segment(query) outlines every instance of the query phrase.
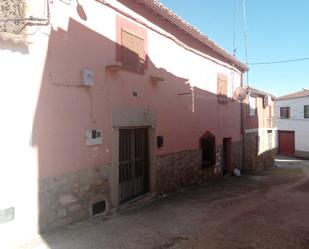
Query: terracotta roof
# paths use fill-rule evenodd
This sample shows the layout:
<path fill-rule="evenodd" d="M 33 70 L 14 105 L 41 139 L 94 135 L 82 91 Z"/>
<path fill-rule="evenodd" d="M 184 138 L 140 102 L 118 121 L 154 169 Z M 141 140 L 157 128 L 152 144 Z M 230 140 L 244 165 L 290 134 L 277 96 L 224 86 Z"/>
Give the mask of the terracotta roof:
<path fill-rule="evenodd" d="M 303 89 L 302 91 L 296 92 L 288 95 L 282 96 L 276 99 L 279 100 L 291 99 L 305 97 L 309 97 L 309 89 Z"/>
<path fill-rule="evenodd" d="M 271 98 L 275 100 L 276 98 L 275 96 L 271 94 L 257 89 L 252 87 L 247 86 L 247 88 L 246 86 L 247 91 L 251 91 L 252 92 L 263 96 L 267 96 L 266 95 L 271 97 Z"/>
<path fill-rule="evenodd" d="M 148 8 L 156 12 L 156 14 L 161 15 L 162 17 L 176 25 L 194 38 L 198 40 L 203 43 L 222 56 L 232 63 L 233 63 L 237 66 L 244 71 L 249 70 L 248 66 L 238 60 L 214 42 L 212 41 L 204 34 L 196 28 L 187 22 L 171 10 L 165 6 L 157 0 L 134 0 L 137 2 L 143 4 Z"/>

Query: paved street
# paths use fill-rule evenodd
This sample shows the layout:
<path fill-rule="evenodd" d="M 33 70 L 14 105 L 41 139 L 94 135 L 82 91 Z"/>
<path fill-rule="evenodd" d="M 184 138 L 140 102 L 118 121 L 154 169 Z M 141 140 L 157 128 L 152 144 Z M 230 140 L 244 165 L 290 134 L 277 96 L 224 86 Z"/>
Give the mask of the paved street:
<path fill-rule="evenodd" d="M 303 161 L 298 159 L 280 158 L 276 160 L 276 166 L 262 173 L 238 177 L 227 177 L 217 182 L 208 184 L 200 187 L 187 189 L 134 209 L 123 211 L 111 217 L 81 222 L 43 236 L 42 240 L 37 240 L 22 248 L 49 249 L 146 249 L 166 249 L 170 248 L 197 249 L 293 249 L 309 249 L 309 161 Z"/>

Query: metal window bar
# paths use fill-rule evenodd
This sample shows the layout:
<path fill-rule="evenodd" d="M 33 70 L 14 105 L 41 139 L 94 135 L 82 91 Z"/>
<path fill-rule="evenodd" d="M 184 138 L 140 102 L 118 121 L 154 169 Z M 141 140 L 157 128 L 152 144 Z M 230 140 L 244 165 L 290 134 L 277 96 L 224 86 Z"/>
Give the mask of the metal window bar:
<path fill-rule="evenodd" d="M 146 128 L 139 129 L 120 129 L 120 136 L 119 140 L 120 144 L 119 153 L 119 166 L 120 202 L 121 204 L 143 194 L 147 191 L 148 169 L 148 132 Z"/>

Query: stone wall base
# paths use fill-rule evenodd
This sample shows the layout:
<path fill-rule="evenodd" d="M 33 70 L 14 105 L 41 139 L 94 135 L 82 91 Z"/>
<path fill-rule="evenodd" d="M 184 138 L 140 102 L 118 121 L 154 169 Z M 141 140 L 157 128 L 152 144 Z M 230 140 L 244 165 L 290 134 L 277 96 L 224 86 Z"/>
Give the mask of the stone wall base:
<path fill-rule="evenodd" d="M 84 219 L 91 217 L 92 204 L 102 200 L 106 200 L 106 210 L 103 214 L 109 214 L 111 205 L 111 165 L 105 165 L 100 167 L 79 171 L 61 176 L 44 178 L 39 180 L 39 222 L 40 232 L 44 232 Z M 223 156 L 222 145 L 216 146 L 216 163 L 209 167 L 202 169 L 202 150 L 193 150 L 180 152 L 157 156 L 156 162 L 155 183 L 155 192 L 160 193 L 171 192 L 176 191 L 182 188 L 205 183 L 205 182 L 219 178 L 223 173 Z M 232 155 L 232 163 L 230 171 L 236 167 L 241 168 L 241 151 L 242 147 L 240 142 L 236 142 L 232 144 L 231 157 Z"/>
<path fill-rule="evenodd" d="M 92 204 L 98 201 L 105 200 L 106 202 L 106 212 L 108 212 L 110 203 L 110 179 L 109 177 L 110 165 L 100 167 L 76 172 L 62 176 L 46 178 L 39 181 L 39 220 L 40 232 L 46 231 L 77 221 L 90 217 L 91 215 Z"/>
<path fill-rule="evenodd" d="M 309 159 L 309 151 L 302 151 L 296 150 L 295 152 L 295 156 L 298 157 L 302 158 Z"/>
<path fill-rule="evenodd" d="M 243 168 L 243 172 L 252 172 L 261 170 L 266 169 L 273 166 L 276 153 L 277 149 L 274 146 L 273 135 L 269 135 L 267 132 L 259 134 L 256 132 L 245 134 L 245 152 L 244 150 L 245 156 L 245 162 Z"/>
<path fill-rule="evenodd" d="M 156 162 L 156 188 L 158 193 L 173 192 L 185 187 L 202 184 L 207 181 L 216 179 L 222 175 L 223 171 L 222 169 L 223 165 L 223 157 L 222 144 L 216 147 L 216 164 L 212 166 L 202 169 L 202 150 L 193 150 L 174 153 L 158 156 Z M 232 169 L 236 167 L 241 169 L 241 155 L 242 147 L 240 142 L 232 143 Z"/>

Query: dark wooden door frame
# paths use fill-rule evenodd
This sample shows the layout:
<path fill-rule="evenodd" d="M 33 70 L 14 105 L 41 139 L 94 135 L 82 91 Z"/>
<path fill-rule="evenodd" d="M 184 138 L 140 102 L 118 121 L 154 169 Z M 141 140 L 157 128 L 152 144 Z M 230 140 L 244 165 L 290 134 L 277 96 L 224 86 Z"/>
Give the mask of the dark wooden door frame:
<path fill-rule="evenodd" d="M 231 148 L 232 140 L 229 136 L 229 138 L 223 138 L 223 171 L 223 175 L 230 173 L 232 169 L 231 168 Z"/>

